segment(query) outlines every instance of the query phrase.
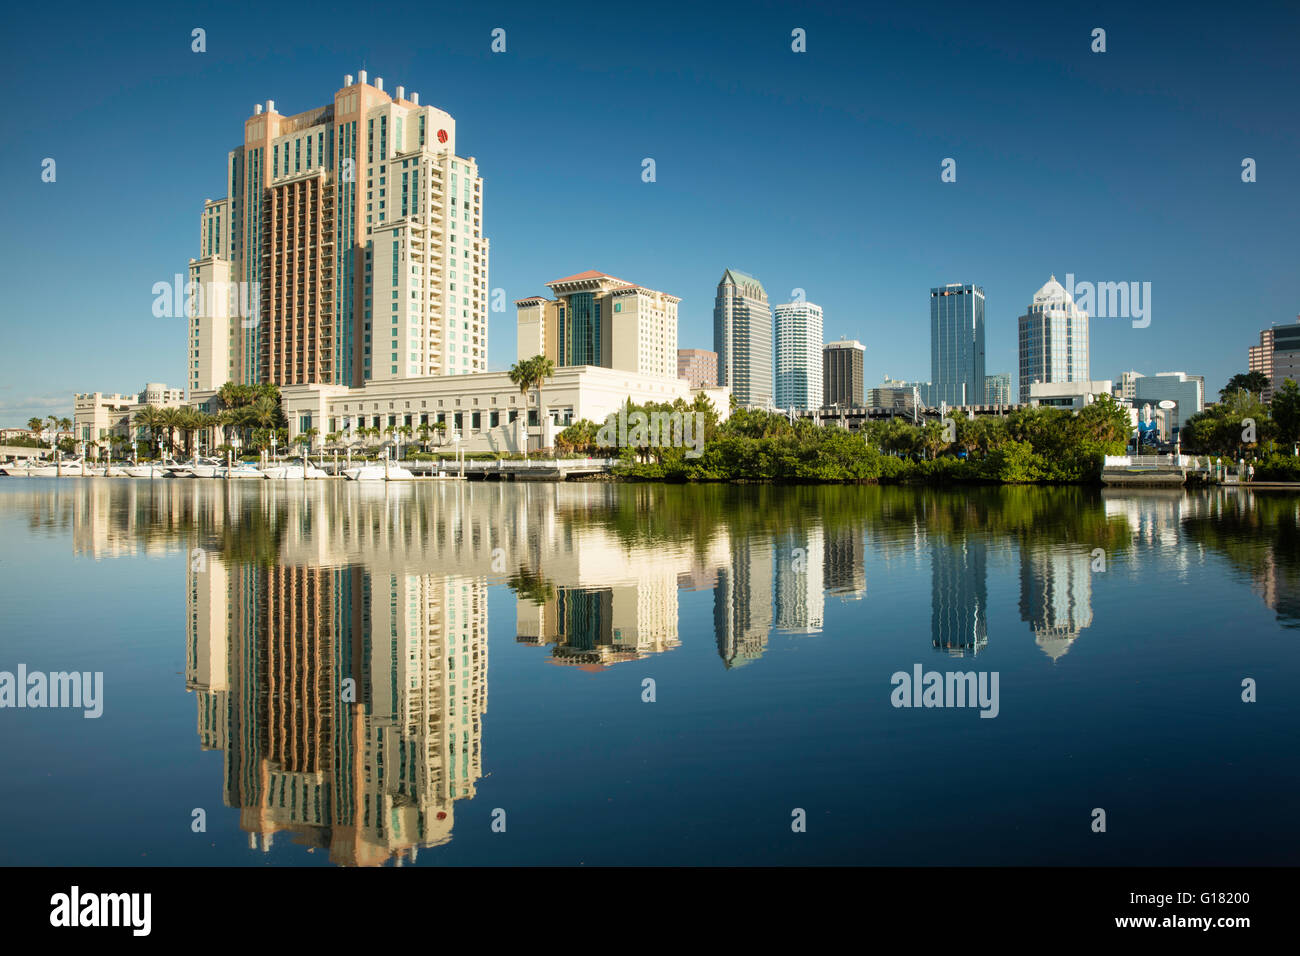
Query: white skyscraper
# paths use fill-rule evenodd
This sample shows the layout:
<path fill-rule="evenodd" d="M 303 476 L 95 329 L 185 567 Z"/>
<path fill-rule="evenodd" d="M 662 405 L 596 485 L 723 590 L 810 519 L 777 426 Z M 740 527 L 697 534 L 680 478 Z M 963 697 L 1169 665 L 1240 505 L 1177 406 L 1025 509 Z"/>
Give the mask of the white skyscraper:
<path fill-rule="evenodd" d="M 1021 403 L 1029 402 L 1029 386 L 1034 383 L 1055 383 L 1086 382 L 1090 379 L 1089 354 L 1088 313 L 1076 306 L 1070 295 L 1053 277 L 1036 292 L 1025 314 L 1019 318 L 1019 399 Z"/>
<path fill-rule="evenodd" d="M 793 302 L 775 307 L 775 402 L 778 408 L 797 410 L 822 407 L 823 402 L 823 315 L 821 307 L 809 302 Z"/>

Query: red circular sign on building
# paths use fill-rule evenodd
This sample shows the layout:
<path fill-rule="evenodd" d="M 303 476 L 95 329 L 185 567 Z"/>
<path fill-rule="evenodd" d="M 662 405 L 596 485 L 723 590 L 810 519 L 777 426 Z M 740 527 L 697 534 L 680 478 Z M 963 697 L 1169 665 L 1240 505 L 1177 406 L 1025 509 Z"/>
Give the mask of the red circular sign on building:
<path fill-rule="evenodd" d="M 440 143 L 444 143 L 448 140 L 448 135 L 445 129 L 440 129 L 437 134 L 437 137 Z"/>

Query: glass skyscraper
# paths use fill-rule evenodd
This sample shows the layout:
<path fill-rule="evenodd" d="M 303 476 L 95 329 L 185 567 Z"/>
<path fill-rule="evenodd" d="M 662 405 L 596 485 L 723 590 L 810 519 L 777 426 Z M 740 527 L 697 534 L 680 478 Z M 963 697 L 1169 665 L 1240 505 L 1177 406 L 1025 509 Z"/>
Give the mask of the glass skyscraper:
<path fill-rule="evenodd" d="M 985 294 L 980 286 L 957 283 L 931 289 L 931 373 L 932 391 L 931 404 L 936 405 L 943 402 L 950 406 L 960 406 L 982 404 L 985 392 Z"/>
<path fill-rule="evenodd" d="M 820 408 L 823 403 L 823 313 L 820 307 L 805 301 L 777 305 L 775 311 L 775 405 L 782 410 L 799 410 Z"/>
<path fill-rule="evenodd" d="M 747 407 L 767 407 L 774 399 L 773 378 L 773 316 L 767 295 L 761 283 L 755 277 L 729 268 L 718 284 L 714 310 L 714 349 L 718 357 L 718 384 L 729 387 L 738 404 Z"/>
<path fill-rule="evenodd" d="M 1028 403 L 1030 385 L 1036 383 L 1057 383 L 1086 382 L 1090 379 L 1088 313 L 1077 306 L 1067 291 L 1052 277 L 1035 294 L 1026 312 L 1019 320 L 1019 394 L 1021 403 Z"/>

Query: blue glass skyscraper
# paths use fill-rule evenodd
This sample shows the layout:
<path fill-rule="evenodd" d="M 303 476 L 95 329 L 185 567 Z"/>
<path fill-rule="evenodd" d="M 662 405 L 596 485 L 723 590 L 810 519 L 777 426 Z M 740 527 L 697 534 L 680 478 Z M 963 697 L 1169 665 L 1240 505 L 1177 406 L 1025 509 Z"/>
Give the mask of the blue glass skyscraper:
<path fill-rule="evenodd" d="M 957 283 L 931 289 L 931 359 L 932 405 L 945 402 L 950 406 L 983 404 L 985 385 L 985 297 L 981 286 Z"/>

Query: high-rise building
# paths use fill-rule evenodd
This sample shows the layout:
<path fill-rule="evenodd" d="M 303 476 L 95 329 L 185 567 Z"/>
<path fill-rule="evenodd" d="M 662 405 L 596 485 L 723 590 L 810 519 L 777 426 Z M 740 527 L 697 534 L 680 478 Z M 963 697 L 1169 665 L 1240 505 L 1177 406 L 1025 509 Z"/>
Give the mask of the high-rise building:
<path fill-rule="evenodd" d="M 1119 386 L 1116 390 L 1116 397 L 1132 403 L 1136 400 L 1137 381 L 1145 376 L 1134 370 L 1122 372 Z"/>
<path fill-rule="evenodd" d="M 931 366 L 933 390 L 929 400 L 934 404 L 945 403 L 949 406 L 964 406 L 981 404 L 984 393 L 985 365 L 985 295 L 983 289 L 976 285 L 956 283 L 931 289 Z"/>
<path fill-rule="evenodd" d="M 1034 383 L 1053 384 L 1088 381 L 1090 377 L 1089 362 L 1088 313 L 1076 306 L 1071 296 L 1053 277 L 1035 293 L 1025 314 L 1019 318 L 1019 393 L 1022 404 L 1029 400 L 1029 386 Z"/>
<path fill-rule="evenodd" d="M 997 373 L 985 376 L 985 384 L 984 405 L 1012 405 L 1011 377 L 1009 373 Z"/>
<path fill-rule="evenodd" d="M 821 307 L 811 302 L 801 301 L 775 306 L 775 403 L 778 408 L 799 410 L 821 408 L 823 399 L 823 313 Z"/>
<path fill-rule="evenodd" d="M 864 403 L 864 374 L 863 370 L 865 349 L 862 343 L 856 340 L 839 340 L 825 344 L 823 351 L 823 406 L 858 407 Z"/>
<path fill-rule="evenodd" d="M 718 369 L 716 352 L 699 349 L 678 349 L 678 378 L 688 381 L 692 388 L 713 387 L 717 386 Z"/>
<path fill-rule="evenodd" d="M 550 357 L 556 366 L 595 366 L 666 378 L 677 378 L 677 312 L 680 299 L 667 293 L 657 292 L 594 270 L 590 270 L 547 283 L 556 299 L 533 297 L 516 301 L 518 329 L 517 358 L 521 361 L 539 354 Z"/>
<path fill-rule="evenodd" d="M 718 284 L 714 310 L 714 350 L 718 356 L 718 385 L 729 387 L 738 404 L 743 407 L 768 407 L 774 398 L 773 379 L 772 314 L 767 295 L 761 283 L 755 277 L 728 268 Z"/>
<path fill-rule="evenodd" d="M 1163 400 L 1175 401 L 1175 407 L 1166 414 L 1167 439 L 1176 440 L 1183 424 L 1193 415 L 1204 409 L 1204 376 L 1189 375 L 1184 372 L 1160 372 L 1137 380 L 1136 387 L 1135 404 L 1140 409 L 1142 405 L 1149 404 L 1155 407 Z"/>
<path fill-rule="evenodd" d="M 1260 331 L 1260 345 L 1248 347 L 1248 371 L 1262 373 L 1271 383 L 1262 396 L 1264 401 L 1271 401 L 1273 392 L 1281 387 L 1287 377 L 1300 382 L 1300 316 L 1295 325 L 1275 326 Z"/>
<path fill-rule="evenodd" d="M 280 115 L 270 99 L 245 120 L 242 143 L 227 155 L 228 197 L 205 203 L 201 221 L 201 257 L 191 262 L 191 281 L 231 284 L 228 294 L 205 294 L 205 307 L 191 316 L 187 379 L 192 389 L 213 391 L 225 382 L 362 386 L 370 382 L 487 371 L 487 301 L 489 242 L 483 235 L 482 182 L 475 160 L 456 155 L 455 119 L 398 86 L 391 95 L 362 71 L 355 80 L 349 75 L 330 103 L 292 116 Z"/>

